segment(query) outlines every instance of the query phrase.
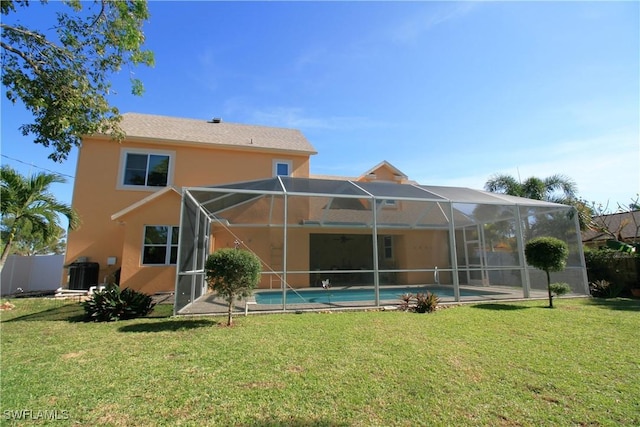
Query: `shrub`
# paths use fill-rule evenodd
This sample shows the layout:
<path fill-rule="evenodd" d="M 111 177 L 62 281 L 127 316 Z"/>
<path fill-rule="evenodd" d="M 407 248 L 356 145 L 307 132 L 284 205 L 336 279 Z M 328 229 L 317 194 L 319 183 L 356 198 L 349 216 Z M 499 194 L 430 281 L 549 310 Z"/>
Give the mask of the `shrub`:
<path fill-rule="evenodd" d="M 144 316 L 150 313 L 155 305 L 149 295 L 127 288 L 123 290 L 113 284 L 102 291 L 96 291 L 83 305 L 85 312 L 85 319 L 89 321 L 104 322 L 131 319 Z"/>
<path fill-rule="evenodd" d="M 552 294 L 556 296 L 561 296 L 566 294 L 570 292 L 571 290 L 570 286 L 566 283 L 562 282 L 555 282 L 557 283 L 553 283 L 549 286 Z"/>
<path fill-rule="evenodd" d="M 216 294 L 224 299 L 228 304 L 228 318 L 227 325 L 231 327 L 232 323 L 233 300 L 236 299 L 240 300 L 249 296 L 260 280 L 261 264 L 260 259 L 254 254 L 246 250 L 230 248 L 224 248 L 216 251 L 207 258 L 205 265 L 206 276 L 208 285 Z"/>
<path fill-rule="evenodd" d="M 412 301 L 414 298 L 413 294 L 409 293 L 408 293 L 401 295 L 401 302 L 398 307 L 399 310 L 403 311 L 407 311 L 411 310 L 412 306 Z"/>
<path fill-rule="evenodd" d="M 543 270 L 546 274 L 548 287 L 549 307 L 553 309 L 553 293 L 551 289 L 551 285 L 550 272 L 564 270 L 569 252 L 567 244 L 561 240 L 553 237 L 539 237 L 533 239 L 526 243 L 525 248 L 525 255 L 527 263 L 539 269 Z"/>
<path fill-rule="evenodd" d="M 435 311 L 440 301 L 436 294 L 427 291 L 426 294 L 420 293 L 414 296 L 413 294 L 409 293 L 401 296 L 401 302 L 398 307 L 399 310 L 406 311 L 410 311 L 420 313 L 430 313 Z"/>
<path fill-rule="evenodd" d="M 618 294 L 628 294 L 632 288 L 636 287 L 640 280 L 640 253 L 631 254 L 609 249 L 599 249 L 597 250 L 586 248 L 584 252 L 589 282 L 596 282 L 601 280 L 605 280 L 614 284 L 612 291 L 613 293 L 619 288 Z M 610 293 L 611 297 L 618 296 Z M 602 297 L 608 297 L 606 294 Z"/>
<path fill-rule="evenodd" d="M 618 296 L 621 292 L 623 290 L 623 286 L 614 284 L 606 280 L 595 280 L 597 281 L 590 282 L 589 285 L 590 292 L 592 296 L 602 298 L 614 298 Z"/>
<path fill-rule="evenodd" d="M 439 302 L 437 295 L 427 291 L 427 293 L 425 294 L 418 293 L 416 296 L 416 304 L 415 311 L 419 313 L 430 313 L 436 310 L 437 306 Z"/>

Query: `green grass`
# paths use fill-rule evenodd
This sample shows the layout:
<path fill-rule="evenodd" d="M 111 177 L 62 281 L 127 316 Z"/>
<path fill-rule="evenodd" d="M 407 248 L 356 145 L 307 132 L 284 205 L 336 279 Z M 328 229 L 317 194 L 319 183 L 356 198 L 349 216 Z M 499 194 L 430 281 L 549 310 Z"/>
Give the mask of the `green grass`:
<path fill-rule="evenodd" d="M 545 308 L 546 301 L 459 306 L 427 314 L 392 312 L 310 313 L 237 317 L 235 328 L 224 327 L 224 317 L 169 318 L 171 306 L 161 306 L 148 318 L 101 324 L 80 322 L 83 312 L 80 304 L 42 299 L 14 299 L 15 309 L 1 314 L 1 422 L 11 426 L 11 411 L 31 410 L 29 424 L 44 423 L 38 411 L 58 411 L 56 425 L 172 426 L 176 425 L 341 426 L 388 425 L 587 426 L 640 426 L 640 300 L 558 299 L 554 310 Z"/>

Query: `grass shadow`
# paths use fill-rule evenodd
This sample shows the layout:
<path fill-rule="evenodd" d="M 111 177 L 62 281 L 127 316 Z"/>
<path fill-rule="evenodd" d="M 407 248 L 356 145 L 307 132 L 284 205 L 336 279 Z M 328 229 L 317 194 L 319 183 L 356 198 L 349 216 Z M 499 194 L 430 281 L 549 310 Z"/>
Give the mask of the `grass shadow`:
<path fill-rule="evenodd" d="M 635 311 L 640 312 L 640 299 L 618 298 L 604 299 L 606 298 L 597 298 L 593 297 L 588 300 L 588 304 L 599 307 L 605 309 L 627 311 Z"/>
<path fill-rule="evenodd" d="M 531 308 L 531 307 L 520 305 L 516 305 L 500 303 L 486 303 L 482 304 L 474 304 L 473 307 L 487 310 L 500 311 L 509 311 L 527 309 Z"/>
<path fill-rule="evenodd" d="M 143 318 L 167 318 L 173 316 L 173 305 L 165 304 L 156 304 L 153 309 L 154 310 Z"/>
<path fill-rule="evenodd" d="M 44 310 L 39 312 L 28 314 L 3 321 L 5 323 L 20 321 L 57 321 L 78 322 L 82 322 L 84 319 L 84 309 L 80 303 L 74 304 L 65 304 L 61 306 Z"/>
<path fill-rule="evenodd" d="M 137 323 L 123 326 L 118 329 L 119 332 L 132 332 L 136 333 L 145 332 L 164 332 L 168 331 L 171 332 L 182 331 L 218 325 L 218 322 L 207 319 L 177 319 L 175 320 L 169 320 L 161 322 Z"/>

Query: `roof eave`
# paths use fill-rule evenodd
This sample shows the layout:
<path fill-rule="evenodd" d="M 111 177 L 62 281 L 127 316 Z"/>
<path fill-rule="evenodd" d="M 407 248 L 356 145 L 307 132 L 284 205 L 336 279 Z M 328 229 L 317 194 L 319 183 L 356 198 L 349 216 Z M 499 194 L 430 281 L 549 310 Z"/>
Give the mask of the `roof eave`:
<path fill-rule="evenodd" d="M 145 143 L 186 147 L 209 148 L 215 148 L 227 150 L 259 152 L 287 154 L 294 155 L 314 155 L 319 153 L 314 150 L 290 149 L 271 147 L 267 147 L 249 144 L 245 146 L 241 145 L 229 144 L 212 143 L 197 141 L 191 141 L 133 136 L 126 136 L 126 138 L 120 142 Z M 83 137 L 83 141 L 86 138 L 104 140 L 109 140 L 113 139 L 108 135 L 100 134 Z"/>

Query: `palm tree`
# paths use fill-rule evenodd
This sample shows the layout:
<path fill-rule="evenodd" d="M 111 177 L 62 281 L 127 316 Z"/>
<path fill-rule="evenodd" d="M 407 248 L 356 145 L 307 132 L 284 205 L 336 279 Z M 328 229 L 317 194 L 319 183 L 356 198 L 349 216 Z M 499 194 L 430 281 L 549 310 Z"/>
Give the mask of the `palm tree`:
<path fill-rule="evenodd" d="M 560 174 L 556 174 L 546 178 L 542 179 L 535 177 L 531 177 L 522 182 L 509 175 L 505 175 L 495 174 L 484 184 L 487 191 L 532 199 L 565 204 L 571 204 L 576 200 L 577 185 L 572 179 Z"/>
<path fill-rule="evenodd" d="M 79 224 L 79 218 L 76 212 L 68 205 L 60 202 L 55 199 L 54 195 L 49 192 L 49 185 L 56 183 L 63 183 L 67 181 L 60 175 L 42 172 L 28 177 L 23 176 L 9 166 L 2 166 L 1 175 L 0 211 L 5 224 L 10 224 L 7 229 L 0 259 L 0 268 L 4 266 L 17 232 L 26 227 L 30 227 L 33 233 L 38 233 L 45 240 L 56 233 L 60 227 L 60 219 L 58 215 L 64 215 L 68 220 L 70 229 L 75 229 Z"/>
<path fill-rule="evenodd" d="M 556 174 L 546 178 L 542 179 L 535 177 L 531 177 L 522 182 L 509 175 L 496 174 L 490 177 L 485 184 L 485 189 L 490 192 L 499 193 L 562 204 L 568 205 L 574 207 L 578 216 L 580 229 L 584 231 L 589 228 L 589 224 L 593 215 L 593 210 L 582 200 L 577 197 L 577 184 L 570 178 L 561 174 Z"/>

